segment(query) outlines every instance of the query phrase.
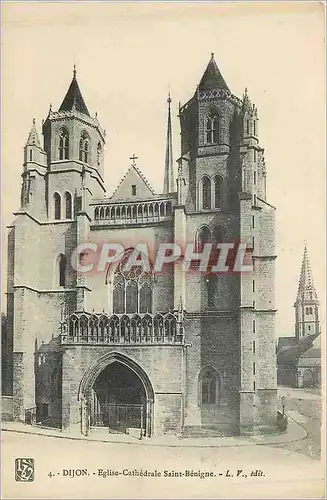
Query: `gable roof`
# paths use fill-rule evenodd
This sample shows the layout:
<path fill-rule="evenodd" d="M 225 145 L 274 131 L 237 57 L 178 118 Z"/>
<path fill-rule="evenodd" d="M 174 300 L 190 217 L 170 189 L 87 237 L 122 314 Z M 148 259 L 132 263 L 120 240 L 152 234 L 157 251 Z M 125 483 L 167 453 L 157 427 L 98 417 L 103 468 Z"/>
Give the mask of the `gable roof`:
<path fill-rule="evenodd" d="M 311 335 L 308 335 L 304 337 L 299 341 L 295 344 L 291 344 L 287 346 L 280 348 L 277 353 L 277 361 L 278 365 L 283 364 L 291 364 L 295 365 L 298 361 L 300 357 L 310 349 L 311 349 L 313 345 L 313 341 L 316 339 L 319 334 L 315 334 Z"/>
<path fill-rule="evenodd" d="M 300 357 L 302 358 L 321 358 L 321 349 L 316 347 L 313 347 L 311 348 Z"/>
<path fill-rule="evenodd" d="M 152 198 L 156 196 L 154 191 L 142 172 L 133 164 L 129 168 L 119 183 L 117 187 L 110 198 L 111 201 L 120 200 L 135 200 L 135 201 L 139 200 Z M 136 186 L 136 195 L 132 196 L 131 188 L 132 184 Z"/>
<path fill-rule="evenodd" d="M 297 340 L 296 337 L 292 336 L 293 337 L 279 337 L 278 342 L 278 349 L 286 347 L 289 347 L 297 344 Z"/>
<path fill-rule="evenodd" d="M 298 367 L 307 368 L 316 368 L 321 366 L 321 349 L 316 347 L 312 347 L 302 355 L 299 359 L 298 363 Z"/>
<path fill-rule="evenodd" d="M 74 70 L 74 75 L 72 81 L 64 99 L 58 111 L 71 111 L 76 110 L 90 117 L 90 115 L 84 100 L 79 87 L 76 76 L 75 72 Z"/>

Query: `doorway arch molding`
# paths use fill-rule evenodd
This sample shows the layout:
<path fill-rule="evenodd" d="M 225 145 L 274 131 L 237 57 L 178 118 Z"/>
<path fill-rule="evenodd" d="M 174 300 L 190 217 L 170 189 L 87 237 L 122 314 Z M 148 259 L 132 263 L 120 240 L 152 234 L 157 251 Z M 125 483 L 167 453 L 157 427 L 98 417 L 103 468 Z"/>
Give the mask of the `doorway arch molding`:
<path fill-rule="evenodd" d="M 118 352 L 110 352 L 102 356 L 88 368 L 84 373 L 81 380 L 78 391 L 78 400 L 80 401 L 84 395 L 84 397 L 89 395 L 97 378 L 104 369 L 109 365 L 115 362 L 120 363 L 132 370 L 140 379 L 145 389 L 147 401 L 154 402 L 154 393 L 152 385 L 148 376 L 145 371 L 141 368 L 139 364 L 127 356 Z"/>

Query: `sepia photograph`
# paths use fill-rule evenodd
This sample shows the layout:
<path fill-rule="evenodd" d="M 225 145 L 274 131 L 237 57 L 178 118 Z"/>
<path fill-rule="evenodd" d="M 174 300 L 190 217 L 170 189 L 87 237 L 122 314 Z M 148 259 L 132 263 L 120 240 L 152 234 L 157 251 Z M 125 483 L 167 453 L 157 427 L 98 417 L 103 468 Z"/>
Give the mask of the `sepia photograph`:
<path fill-rule="evenodd" d="M 226 498 L 325 498 L 325 29 L 325 2 L 244 2 L 45 2 L 3 1 L 2 6 L 1 138 L 2 254 L 1 335 L 1 491 L 3 499 Z"/>

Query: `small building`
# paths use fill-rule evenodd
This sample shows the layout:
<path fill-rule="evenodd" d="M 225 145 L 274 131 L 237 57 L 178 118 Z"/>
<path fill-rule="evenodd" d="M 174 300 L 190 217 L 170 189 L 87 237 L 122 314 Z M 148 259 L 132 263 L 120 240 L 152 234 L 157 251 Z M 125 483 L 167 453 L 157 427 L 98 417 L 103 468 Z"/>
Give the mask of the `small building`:
<path fill-rule="evenodd" d="M 298 363 L 298 387 L 321 387 L 321 351 L 320 347 L 313 346 L 300 357 Z"/>
<path fill-rule="evenodd" d="M 320 332 L 319 309 L 319 303 L 315 288 L 308 256 L 307 248 L 305 246 L 297 297 L 295 304 L 295 336 L 291 337 L 280 337 L 278 342 L 277 351 L 277 381 L 279 385 L 284 385 L 294 387 L 316 387 L 321 385 L 321 351 L 319 341 Z"/>

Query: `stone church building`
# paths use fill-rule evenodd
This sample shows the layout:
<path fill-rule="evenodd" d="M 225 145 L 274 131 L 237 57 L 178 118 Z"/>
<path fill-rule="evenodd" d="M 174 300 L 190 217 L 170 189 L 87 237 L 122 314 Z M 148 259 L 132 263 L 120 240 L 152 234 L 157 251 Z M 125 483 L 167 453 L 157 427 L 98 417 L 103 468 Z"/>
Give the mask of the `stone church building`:
<path fill-rule="evenodd" d="M 320 337 L 321 333 L 320 318 L 320 306 L 309 259 L 307 247 L 305 247 L 303 256 L 300 276 L 296 300 L 294 304 L 295 314 L 295 336 L 279 337 L 277 349 L 277 378 L 278 384 L 288 386 L 300 388 L 317 387 L 321 386 L 321 354 Z"/>
<path fill-rule="evenodd" d="M 97 426 L 107 426 L 114 432 L 140 429 L 143 436 L 168 433 L 183 435 L 229 435 L 275 430 L 277 414 L 274 277 L 275 257 L 275 209 L 266 199 L 267 175 L 263 149 L 259 142 L 258 112 L 246 92 L 241 99 L 233 95 L 220 72 L 212 55 L 202 77 L 189 101 L 179 107 L 181 142 L 178 175 L 174 175 L 172 152 L 171 101 L 169 97 L 166 156 L 163 160 L 164 184 L 162 193 L 155 193 L 132 157 L 132 163 L 114 193 L 108 196 L 104 183 L 104 158 L 106 135 L 96 116 L 90 114 L 79 87 L 75 70 L 68 90 L 58 110 L 50 109 L 42 125 L 42 141 L 34 121 L 24 149 L 21 201 L 8 234 L 7 354 L 12 363 L 13 420 L 41 423 L 68 429 L 78 427 L 84 435 Z M 193 243 L 198 253 L 206 242 L 245 242 L 253 263 L 253 271 L 238 273 L 199 272 L 196 264 L 187 272 L 179 265 L 171 266 L 161 273 L 135 267 L 126 271 L 123 260 L 101 272 L 80 273 L 71 264 L 71 257 L 77 246 L 86 242 L 116 242 L 125 245 L 126 257 L 136 243 L 145 242 L 155 251 L 162 242 Z"/>

